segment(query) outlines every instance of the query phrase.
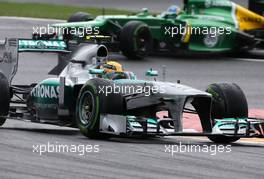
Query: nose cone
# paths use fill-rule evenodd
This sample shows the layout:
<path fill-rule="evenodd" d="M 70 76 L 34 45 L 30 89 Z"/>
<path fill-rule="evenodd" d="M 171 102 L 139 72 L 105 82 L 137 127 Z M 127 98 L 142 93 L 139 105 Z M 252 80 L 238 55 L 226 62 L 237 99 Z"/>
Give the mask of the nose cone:
<path fill-rule="evenodd" d="M 236 16 L 239 26 L 239 30 L 245 31 L 246 30 L 252 30 L 263 29 L 264 27 L 264 17 L 261 16 L 239 5 L 236 5 Z"/>

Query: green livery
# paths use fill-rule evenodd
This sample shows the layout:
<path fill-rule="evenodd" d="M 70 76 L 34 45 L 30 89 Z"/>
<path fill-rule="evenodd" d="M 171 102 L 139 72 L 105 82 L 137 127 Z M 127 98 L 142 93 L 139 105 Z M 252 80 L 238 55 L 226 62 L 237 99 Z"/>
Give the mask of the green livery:
<path fill-rule="evenodd" d="M 75 40 L 80 43 L 87 40 L 87 36 L 94 35 L 105 35 L 112 36 L 111 43 L 107 43 L 108 47 L 114 51 L 121 51 L 128 57 L 132 57 L 141 58 L 150 53 L 177 54 L 182 54 L 187 52 L 200 53 L 224 53 L 244 51 L 250 50 L 255 47 L 262 48 L 262 39 L 264 23 L 264 18 L 257 14 L 228 0 L 186 0 L 183 9 L 173 6 L 166 11 L 158 15 L 151 15 L 146 8 L 136 15 L 107 15 L 99 16 L 92 20 L 84 21 L 81 17 L 73 22 L 54 24 L 53 27 L 58 28 L 68 29 L 68 33 L 64 33 L 63 37 L 65 41 Z M 69 29 L 81 29 L 79 28 L 97 29 L 89 32 L 94 34 L 72 34 Z"/>

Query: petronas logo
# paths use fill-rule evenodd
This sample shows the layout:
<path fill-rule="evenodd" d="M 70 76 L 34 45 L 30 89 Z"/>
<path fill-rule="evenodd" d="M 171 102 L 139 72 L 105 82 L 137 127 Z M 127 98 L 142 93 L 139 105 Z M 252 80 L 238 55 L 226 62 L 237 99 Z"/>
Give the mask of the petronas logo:
<path fill-rule="evenodd" d="M 38 41 L 37 44 L 37 46 L 41 49 L 46 48 L 46 46 L 42 41 Z"/>

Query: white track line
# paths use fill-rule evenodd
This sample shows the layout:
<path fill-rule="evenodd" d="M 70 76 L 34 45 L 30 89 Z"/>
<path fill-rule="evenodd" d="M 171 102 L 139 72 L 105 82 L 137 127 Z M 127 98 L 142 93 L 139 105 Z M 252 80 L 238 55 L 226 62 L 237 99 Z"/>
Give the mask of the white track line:
<path fill-rule="evenodd" d="M 39 18 L 24 17 L 17 17 L 13 16 L 15 17 L 5 16 L 1 16 L 0 19 L 15 20 L 21 20 L 36 21 L 46 21 L 61 22 L 66 22 L 65 20 L 53 19 Z"/>
<path fill-rule="evenodd" d="M 242 59 L 238 58 L 240 59 L 236 58 L 234 60 L 240 61 L 253 62 L 264 63 L 264 59 L 246 59 L 240 58 Z"/>

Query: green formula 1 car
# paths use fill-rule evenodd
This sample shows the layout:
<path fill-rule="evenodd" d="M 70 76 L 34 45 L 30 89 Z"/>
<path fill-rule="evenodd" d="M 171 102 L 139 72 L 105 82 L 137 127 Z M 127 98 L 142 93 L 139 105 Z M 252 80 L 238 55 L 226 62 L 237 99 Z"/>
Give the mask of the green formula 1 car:
<path fill-rule="evenodd" d="M 62 38 L 67 42 L 77 41 L 79 43 L 85 41 L 90 38 L 90 35 L 99 35 L 110 36 L 111 40 L 105 44 L 111 51 L 122 51 L 124 55 L 130 58 L 141 58 L 150 53 L 176 54 L 205 53 L 224 53 L 248 51 L 254 48 L 263 48 L 263 39 L 264 17 L 228 0 L 185 0 L 183 9 L 173 6 L 166 11 L 158 15 L 153 15 L 149 14 L 147 9 L 143 9 L 143 11 L 135 15 L 105 15 L 99 16 L 94 19 L 88 14 L 79 12 L 71 16 L 67 23 L 59 23 L 53 25 L 57 32 L 63 32 Z M 250 8 L 259 13 L 259 9 L 255 9 L 256 5 L 263 4 L 259 1 L 250 2 Z M 47 38 L 47 36 L 42 34 L 34 34 L 34 38 Z M 52 38 L 59 33 L 51 33 L 48 38 Z"/>
<path fill-rule="evenodd" d="M 18 39 L 8 39 L 0 43 L 0 126 L 4 124 L 7 119 L 17 119 L 63 126 L 79 127 L 80 131 L 86 136 L 92 138 L 107 138 L 111 136 L 171 136 L 175 135 L 184 136 L 208 136 L 211 141 L 226 143 L 236 141 L 243 137 L 264 137 L 263 129 L 264 125 L 263 120 L 249 118 L 247 101 L 243 92 L 236 84 L 219 83 L 210 85 L 205 92 L 185 85 L 157 80 L 158 72 L 149 69 L 146 73 L 150 80 L 138 80 L 134 73 L 123 70 L 121 64 L 108 59 L 107 49 L 104 45 L 90 44 L 81 44 L 72 52 L 68 52 L 66 43 L 62 41 L 53 41 Z M 18 85 L 12 84 L 12 80 L 18 68 L 18 57 L 20 52 L 47 52 L 70 53 L 70 62 L 57 77 L 45 79 L 36 84 L 26 85 Z M 195 134 L 183 130 L 183 113 L 191 113 L 199 116 L 203 131 Z M 164 111 L 167 115 L 161 116 L 157 114 Z"/>

